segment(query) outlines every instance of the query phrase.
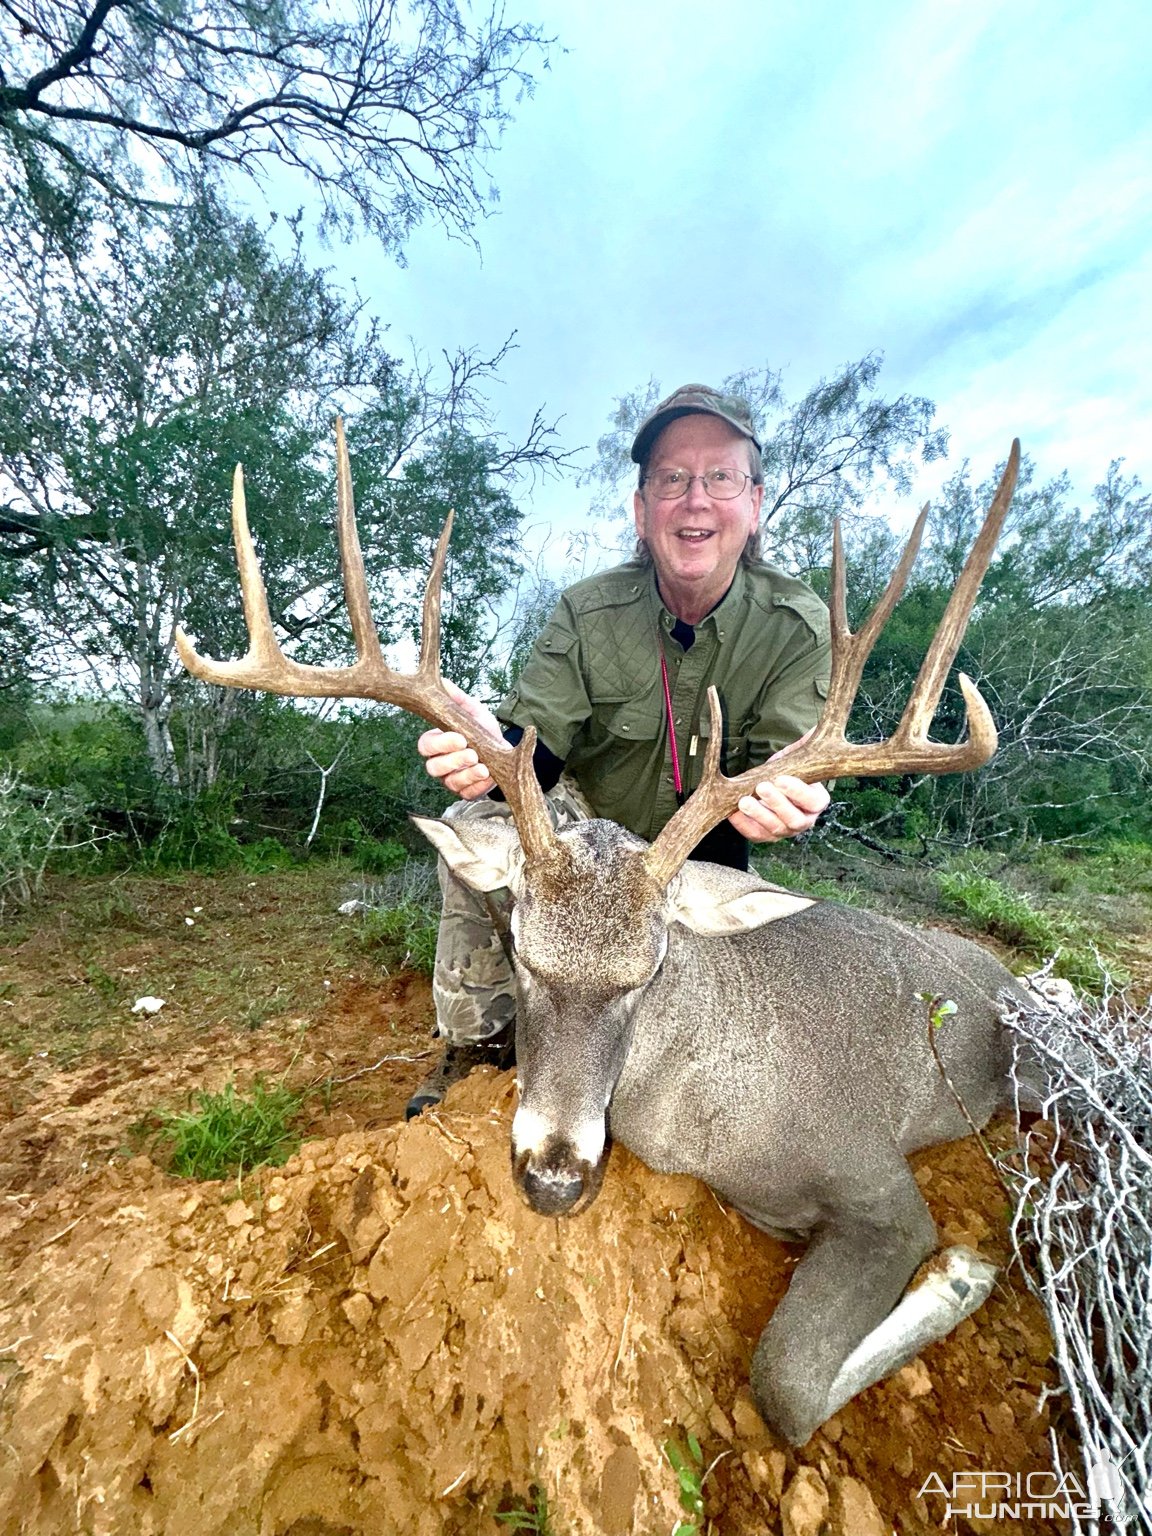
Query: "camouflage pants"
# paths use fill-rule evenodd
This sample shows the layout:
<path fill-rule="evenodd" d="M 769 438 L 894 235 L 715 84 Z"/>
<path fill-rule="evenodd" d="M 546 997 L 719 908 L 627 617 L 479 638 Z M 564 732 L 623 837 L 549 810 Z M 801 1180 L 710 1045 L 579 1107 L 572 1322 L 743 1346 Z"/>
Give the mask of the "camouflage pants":
<path fill-rule="evenodd" d="M 506 924 L 514 902 L 506 889 L 484 896 L 473 892 L 455 878 L 441 859 L 438 870 L 443 899 L 433 978 L 433 991 L 438 1035 L 458 1045 L 492 1039 L 514 1024 L 516 1011 L 515 982 L 495 921 Z M 593 816 L 590 808 L 574 782 L 564 776 L 545 799 L 554 825 L 558 829 Z M 486 799 L 456 802 L 443 816 L 449 822 L 490 817 L 509 818 L 509 809 L 505 803 Z"/>

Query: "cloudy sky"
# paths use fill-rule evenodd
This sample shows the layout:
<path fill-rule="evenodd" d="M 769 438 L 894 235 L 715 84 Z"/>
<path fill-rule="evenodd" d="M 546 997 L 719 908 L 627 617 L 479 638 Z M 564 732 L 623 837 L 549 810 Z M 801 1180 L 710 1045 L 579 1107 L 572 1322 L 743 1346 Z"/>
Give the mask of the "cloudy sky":
<path fill-rule="evenodd" d="M 566 445 L 593 444 L 606 427 L 613 399 L 654 377 L 665 387 L 765 364 L 782 369 L 791 395 L 872 348 L 885 353 L 882 390 L 928 395 L 952 435 L 951 464 L 967 456 L 983 477 L 1018 433 L 1045 476 L 1067 468 L 1085 500 L 1114 455 L 1152 481 L 1152 86 L 1152 7 L 1147 0 L 916 0 L 727 0 L 723 4 L 509 1 L 509 15 L 538 21 L 559 40 L 533 99 L 519 105 L 490 165 L 501 202 L 479 231 L 480 254 L 430 225 L 411 240 L 405 269 L 386 261 L 366 243 L 326 253 L 402 337 L 433 353 L 465 344 L 494 349 L 515 329 L 519 345 L 493 398 L 499 424 L 514 434 L 541 404 L 562 418 Z M 588 492 L 553 484 L 537 488 L 531 514 L 563 523 L 580 516 Z M 940 478 L 926 475 L 917 492 L 928 495 Z"/>

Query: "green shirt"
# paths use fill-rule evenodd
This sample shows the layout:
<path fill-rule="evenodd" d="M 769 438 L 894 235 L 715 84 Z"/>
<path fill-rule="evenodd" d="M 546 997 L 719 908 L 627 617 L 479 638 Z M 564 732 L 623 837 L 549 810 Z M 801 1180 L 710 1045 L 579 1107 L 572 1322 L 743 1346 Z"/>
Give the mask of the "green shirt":
<path fill-rule="evenodd" d="M 666 660 L 684 793 L 698 785 L 710 728 L 706 694 L 710 684 L 718 688 L 725 728 L 722 768 L 730 775 L 765 759 L 799 737 L 817 721 L 827 690 L 829 670 L 829 620 L 825 606 L 809 587 L 767 564 L 740 565 L 729 591 L 717 607 L 695 627 L 695 642 L 686 652 L 670 634 L 675 621 L 660 598 L 652 565 L 632 561 L 579 582 L 564 593 L 514 687 L 496 711 L 504 725 L 535 726 L 542 743 L 565 764 L 596 812 L 651 841 L 677 808 L 659 649 Z"/>

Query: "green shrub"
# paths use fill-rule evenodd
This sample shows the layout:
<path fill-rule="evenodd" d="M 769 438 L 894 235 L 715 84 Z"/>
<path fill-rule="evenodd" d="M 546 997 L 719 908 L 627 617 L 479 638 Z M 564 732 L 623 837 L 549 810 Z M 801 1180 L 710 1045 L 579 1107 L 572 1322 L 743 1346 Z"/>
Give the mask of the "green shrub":
<path fill-rule="evenodd" d="M 339 846 L 357 871 L 378 876 L 387 876 L 400 868 L 408 861 L 408 850 L 399 842 L 390 838 L 379 839 L 366 832 L 357 818 L 349 818 L 340 827 Z"/>
<path fill-rule="evenodd" d="M 294 867 L 298 861 L 295 855 L 274 837 L 266 837 L 251 843 L 238 844 L 240 864 L 250 873 L 267 873 Z"/>
<path fill-rule="evenodd" d="M 32 902 L 40 890 L 49 862 L 66 848 L 75 848 L 78 835 L 86 847 L 94 846 L 91 831 L 84 831 L 85 808 L 79 795 L 73 791 L 36 791 L 13 771 L 0 767 L 0 915 L 7 906 L 24 906 Z"/>
<path fill-rule="evenodd" d="M 246 1098 L 237 1094 L 233 1083 L 229 1082 L 219 1094 L 201 1092 L 196 1095 L 197 1109 L 179 1114 L 161 1114 L 162 1135 L 172 1142 L 171 1169 L 178 1175 L 202 1180 L 217 1179 L 262 1164 L 282 1164 L 300 1143 L 288 1128 L 303 1099 L 280 1083 L 269 1087 L 258 1077 Z"/>

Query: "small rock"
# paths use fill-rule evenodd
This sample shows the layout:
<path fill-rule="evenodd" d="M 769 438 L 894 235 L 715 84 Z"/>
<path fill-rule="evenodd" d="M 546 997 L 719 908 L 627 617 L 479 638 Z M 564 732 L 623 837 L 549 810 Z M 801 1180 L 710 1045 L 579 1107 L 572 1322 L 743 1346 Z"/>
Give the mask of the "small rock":
<path fill-rule="evenodd" d="M 774 1497 L 778 1502 L 782 1495 L 787 1468 L 787 1456 L 782 1450 L 769 1450 L 767 1458 L 770 1474 L 770 1486 Z"/>
<path fill-rule="evenodd" d="M 915 1359 L 895 1374 L 894 1380 L 907 1397 L 914 1399 L 930 1394 L 934 1389 L 929 1372 L 921 1359 Z"/>
<path fill-rule="evenodd" d="M 737 1395 L 732 1408 L 732 1417 L 736 1432 L 742 1442 L 754 1446 L 764 1444 L 769 1438 L 769 1432 L 755 1405 L 754 1399 L 750 1389 L 745 1386 Z"/>
<path fill-rule="evenodd" d="M 888 1530 L 866 1485 L 855 1478 L 838 1479 L 834 1486 L 832 1497 L 832 1515 L 837 1536 L 888 1536 Z"/>
<path fill-rule="evenodd" d="M 914 1469 L 914 1457 L 910 1445 L 905 1445 L 894 1460 L 893 1466 L 898 1475 L 904 1478 L 910 1478 Z"/>
<path fill-rule="evenodd" d="M 313 1305 L 303 1293 L 298 1293 L 287 1300 L 274 1316 L 270 1330 L 275 1341 L 284 1348 L 300 1344 L 303 1340 L 314 1311 Z"/>
<path fill-rule="evenodd" d="M 362 1333 L 373 1315 L 373 1306 L 369 1297 L 360 1291 L 346 1298 L 342 1305 L 342 1310 L 348 1321 L 357 1333 Z"/>
<path fill-rule="evenodd" d="M 253 1219 L 253 1211 L 242 1199 L 237 1198 L 225 1209 L 225 1219 L 228 1225 L 233 1228 L 238 1228 Z"/>
<path fill-rule="evenodd" d="M 801 1467 L 785 1491 L 780 1502 L 782 1524 L 784 1536 L 818 1536 L 828 1517 L 830 1504 L 828 1489 L 817 1471 L 810 1467 Z"/>

